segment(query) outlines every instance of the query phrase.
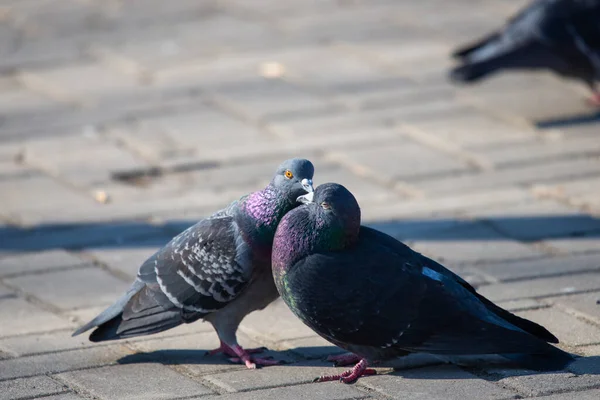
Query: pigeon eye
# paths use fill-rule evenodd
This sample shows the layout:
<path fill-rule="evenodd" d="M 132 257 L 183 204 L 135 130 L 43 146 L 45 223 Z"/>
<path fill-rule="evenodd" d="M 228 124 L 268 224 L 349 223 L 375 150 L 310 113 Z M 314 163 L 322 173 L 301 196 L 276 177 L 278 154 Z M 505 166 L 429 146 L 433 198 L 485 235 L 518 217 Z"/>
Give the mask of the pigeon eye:
<path fill-rule="evenodd" d="M 289 179 L 293 178 L 294 175 L 293 174 L 290 170 L 287 170 L 284 172 L 284 176 Z"/>
<path fill-rule="evenodd" d="M 322 208 L 326 210 L 330 210 L 331 208 L 330 204 L 326 202 L 322 202 L 321 205 Z"/>

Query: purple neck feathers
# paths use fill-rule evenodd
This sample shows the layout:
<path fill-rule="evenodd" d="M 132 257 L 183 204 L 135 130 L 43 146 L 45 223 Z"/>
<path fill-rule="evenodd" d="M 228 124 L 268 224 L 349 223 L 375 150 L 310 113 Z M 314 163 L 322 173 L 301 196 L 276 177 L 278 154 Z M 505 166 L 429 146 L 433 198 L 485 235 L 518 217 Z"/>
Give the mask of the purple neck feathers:
<path fill-rule="evenodd" d="M 269 254 L 276 228 L 282 217 L 293 207 L 284 195 L 271 185 L 268 185 L 265 189 L 249 194 L 242 202 L 240 210 L 243 222 L 243 227 L 252 242 L 259 245 L 263 244 L 269 248 Z"/>

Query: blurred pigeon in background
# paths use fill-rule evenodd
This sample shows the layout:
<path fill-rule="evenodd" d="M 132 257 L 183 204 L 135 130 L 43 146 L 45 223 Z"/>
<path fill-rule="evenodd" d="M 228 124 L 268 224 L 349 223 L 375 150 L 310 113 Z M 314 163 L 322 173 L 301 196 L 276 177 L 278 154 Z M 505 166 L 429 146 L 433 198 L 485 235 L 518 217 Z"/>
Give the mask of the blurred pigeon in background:
<path fill-rule="evenodd" d="M 95 327 L 89 339 L 94 342 L 133 337 L 161 332 L 184 323 L 190 323 L 202 318 L 213 324 L 222 345 L 210 354 L 224 353 L 230 356 L 234 362 L 242 362 L 249 368 L 256 368 L 256 364 L 269 365 L 277 363 L 269 359 L 250 358 L 249 353 L 262 351 L 258 349 L 243 350 L 237 343 L 236 334 L 239 323 L 248 313 L 265 307 L 277 298 L 278 294 L 273 281 L 270 262 L 273 237 L 280 219 L 297 204 L 297 197 L 311 191 L 314 168 L 310 161 L 303 159 L 290 159 L 280 165 L 273 179 L 266 188 L 243 197 L 226 208 L 199 222 L 177 236 L 147 260 L 139 269 L 137 278 L 126 294 L 90 322 L 76 331 L 73 335 L 77 335 Z"/>
<path fill-rule="evenodd" d="M 510 20 L 502 29 L 486 37 L 467 47 L 454 51 L 453 56 L 461 61 L 461 65 L 451 71 L 451 79 L 458 82 L 474 82 L 498 71 L 513 69 L 549 69 L 560 75 L 581 80 L 589 86 L 593 93 L 590 102 L 600 107 L 600 93 L 596 85 L 600 78 L 600 0 L 536 0 Z"/>
<path fill-rule="evenodd" d="M 273 274 L 277 288 L 286 304 L 307 325 L 324 338 L 360 357 L 358 364 L 341 375 L 323 376 L 318 381 L 341 380 L 347 383 L 376 372 L 366 367 L 371 363 L 413 353 L 428 353 L 438 355 L 461 355 L 498 354 L 524 367 L 537 370 L 559 370 L 573 361 L 573 356 L 547 343 L 559 340 L 540 325 L 512 314 L 479 295 L 471 285 L 441 265 L 414 251 L 395 239 L 379 231 L 360 225 L 360 209 L 353 195 L 340 184 L 325 184 L 299 199 L 305 204 L 291 211 L 282 219 L 275 235 L 272 257 Z"/>

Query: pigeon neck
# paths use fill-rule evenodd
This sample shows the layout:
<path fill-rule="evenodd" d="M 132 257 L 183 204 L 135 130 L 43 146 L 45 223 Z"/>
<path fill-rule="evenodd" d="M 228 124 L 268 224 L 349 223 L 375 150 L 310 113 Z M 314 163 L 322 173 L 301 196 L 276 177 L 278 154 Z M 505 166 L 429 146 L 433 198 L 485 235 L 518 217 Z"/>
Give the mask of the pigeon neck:
<path fill-rule="evenodd" d="M 274 239 L 273 246 L 272 265 L 280 274 L 285 274 L 285 270 L 291 268 L 299 260 L 311 254 L 340 251 L 354 244 L 358 238 L 358 228 L 345 230 L 341 227 L 323 229 L 323 222 L 310 216 L 308 211 L 300 207 L 287 214 L 280 223 Z"/>
<path fill-rule="evenodd" d="M 278 224 L 281 219 L 292 207 L 284 194 L 271 185 L 260 191 L 254 192 L 247 196 L 243 204 L 243 217 L 246 227 L 256 234 L 256 239 L 270 246 Z"/>

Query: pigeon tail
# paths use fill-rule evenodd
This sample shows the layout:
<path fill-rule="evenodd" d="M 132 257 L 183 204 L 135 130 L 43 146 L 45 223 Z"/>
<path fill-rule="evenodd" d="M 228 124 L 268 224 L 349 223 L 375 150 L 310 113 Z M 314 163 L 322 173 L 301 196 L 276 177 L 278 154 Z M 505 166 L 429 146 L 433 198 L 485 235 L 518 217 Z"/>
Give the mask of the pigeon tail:
<path fill-rule="evenodd" d="M 97 342 L 115 340 L 158 333 L 175 327 L 183 323 L 180 312 L 172 310 L 168 311 L 163 310 L 157 313 L 127 320 L 123 319 L 123 314 L 118 315 L 112 319 L 102 324 L 90 335 L 89 340 L 93 342 Z"/>
<path fill-rule="evenodd" d="M 164 307 L 156 297 L 159 294 L 154 292 L 145 285 L 141 290 L 132 295 L 119 313 L 109 320 L 97 325 L 97 329 L 90 335 L 90 341 L 95 342 L 120 339 L 157 333 L 164 331 L 185 323 L 192 323 L 206 314 L 204 314 L 175 307 Z"/>
<path fill-rule="evenodd" d="M 486 46 L 472 50 L 472 53 L 465 59 L 465 63 L 451 70 L 450 77 L 453 81 L 466 83 L 473 82 L 504 69 L 533 70 L 543 68 L 553 67 L 560 68 L 562 64 L 548 49 L 537 43 L 529 43 L 517 48 L 503 48 L 492 43 Z"/>
<path fill-rule="evenodd" d="M 143 289 L 145 285 L 142 281 L 136 280 L 127 292 L 112 305 L 106 309 L 92 320 L 75 331 L 71 336 L 76 336 L 93 328 L 101 325 L 121 314 L 124 308 L 131 298 Z"/>
<path fill-rule="evenodd" d="M 451 54 L 453 58 L 458 59 L 463 59 L 469 56 L 474 52 L 479 49 L 498 39 L 500 34 L 494 33 L 476 42 L 471 44 L 464 47 L 459 48 Z"/>
<path fill-rule="evenodd" d="M 545 344 L 539 353 L 531 353 L 525 354 L 521 353 L 511 354 L 502 354 L 500 355 L 527 369 L 538 371 L 556 371 L 565 369 L 569 364 L 575 360 L 574 356 L 562 350 L 550 345 Z"/>
<path fill-rule="evenodd" d="M 477 293 L 475 293 L 479 300 L 492 312 L 504 320 L 546 342 L 553 343 L 557 343 L 560 341 L 552 333 L 542 326 L 532 321 L 522 318 L 503 309 Z"/>

